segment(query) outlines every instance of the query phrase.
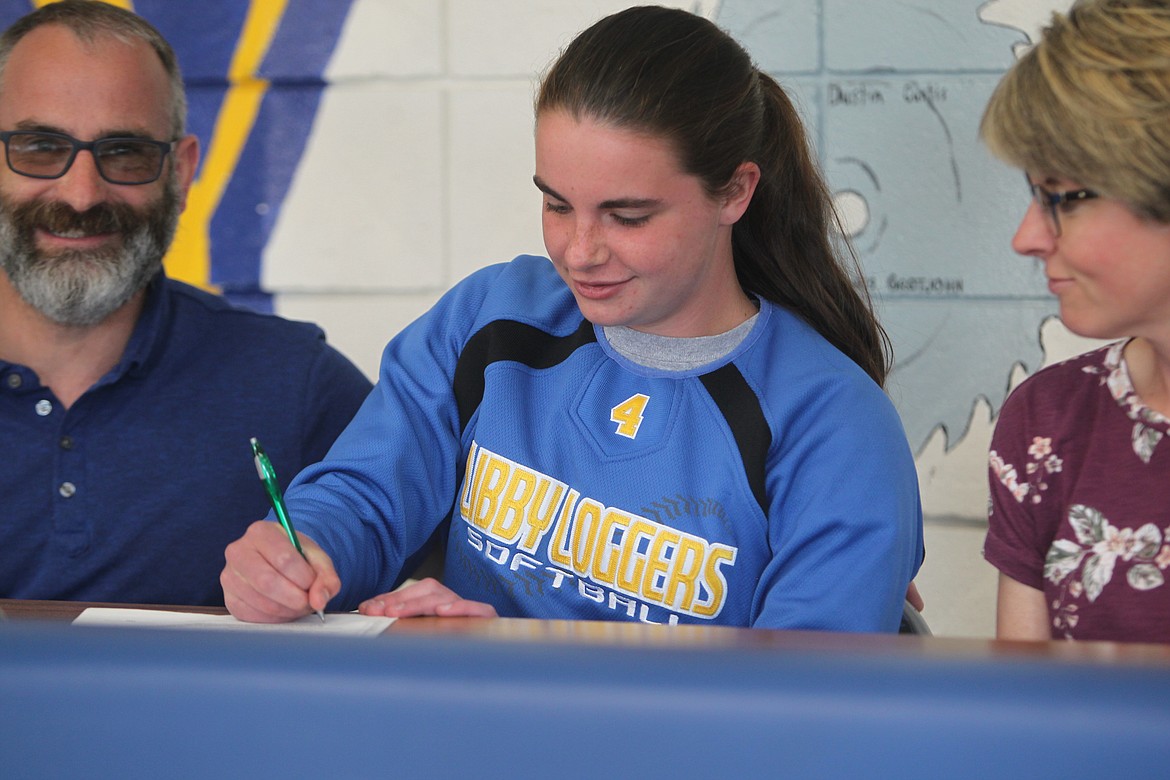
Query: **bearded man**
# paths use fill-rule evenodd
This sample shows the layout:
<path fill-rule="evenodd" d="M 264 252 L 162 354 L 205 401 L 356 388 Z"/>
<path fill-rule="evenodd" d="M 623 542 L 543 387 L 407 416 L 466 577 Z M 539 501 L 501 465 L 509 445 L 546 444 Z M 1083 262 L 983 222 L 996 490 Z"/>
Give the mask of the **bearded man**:
<path fill-rule="evenodd" d="M 259 437 L 285 481 L 321 458 L 370 390 L 370 382 L 353 364 L 326 343 L 318 327 L 234 308 L 218 297 L 167 278 L 161 265 L 198 167 L 199 140 L 185 131 L 186 101 L 175 53 L 155 28 L 137 15 L 101 2 L 62 0 L 26 15 L 0 36 L 0 138 L 7 158 L 0 168 L 0 556 L 0 597 L 161 604 L 223 604 L 219 581 L 224 547 L 269 507 L 253 466 L 248 439 Z"/>

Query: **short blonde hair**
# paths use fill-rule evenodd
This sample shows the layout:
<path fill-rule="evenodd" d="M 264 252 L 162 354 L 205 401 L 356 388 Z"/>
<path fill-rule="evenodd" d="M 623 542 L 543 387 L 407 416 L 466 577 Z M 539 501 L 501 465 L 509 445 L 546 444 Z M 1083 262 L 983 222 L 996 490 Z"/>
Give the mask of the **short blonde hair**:
<path fill-rule="evenodd" d="M 1170 5 L 1164 0 L 1077 0 L 1066 15 L 1054 14 L 1040 42 L 1019 60 L 998 85 L 982 118 L 980 134 L 991 151 L 1003 160 L 1030 173 L 1065 177 L 1129 205 L 1135 212 L 1160 222 L 1170 223 Z"/>

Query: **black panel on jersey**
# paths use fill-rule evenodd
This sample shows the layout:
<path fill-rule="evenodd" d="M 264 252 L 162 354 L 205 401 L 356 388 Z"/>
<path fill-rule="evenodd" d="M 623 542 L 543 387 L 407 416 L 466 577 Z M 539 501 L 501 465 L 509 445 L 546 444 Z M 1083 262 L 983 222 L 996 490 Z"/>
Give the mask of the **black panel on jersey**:
<path fill-rule="evenodd" d="M 720 410 L 735 438 L 752 493 L 767 516 L 767 506 L 765 468 L 767 453 L 771 443 L 771 433 L 757 397 L 734 364 L 730 363 L 699 378 Z"/>
<path fill-rule="evenodd" d="M 534 368 L 549 368 L 562 362 L 580 347 L 596 341 L 593 325 L 585 319 L 574 333 L 561 337 L 555 336 L 530 325 L 510 320 L 498 320 L 490 323 L 474 334 L 465 346 L 457 362 L 454 377 L 454 389 L 460 421 L 460 431 L 464 430 L 481 402 L 484 390 L 484 372 L 490 364 L 499 361 L 511 361 Z"/>

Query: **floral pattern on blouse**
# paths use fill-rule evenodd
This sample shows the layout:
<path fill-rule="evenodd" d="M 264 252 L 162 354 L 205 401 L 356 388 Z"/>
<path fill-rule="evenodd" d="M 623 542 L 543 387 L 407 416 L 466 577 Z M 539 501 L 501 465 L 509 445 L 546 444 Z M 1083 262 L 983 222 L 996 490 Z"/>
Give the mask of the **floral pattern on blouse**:
<path fill-rule="evenodd" d="M 1114 527 L 1098 510 L 1082 505 L 1075 505 L 1070 508 L 1068 519 L 1076 539 L 1056 539 L 1048 550 L 1044 566 L 1044 578 L 1060 586 L 1059 596 L 1050 607 L 1054 628 L 1070 632 L 1078 622 L 1078 608 L 1076 603 L 1082 596 L 1091 603 L 1098 598 L 1119 567 L 1125 574 L 1125 581 L 1136 590 L 1145 591 L 1164 585 L 1165 571 L 1170 565 L 1170 527 L 1160 530 L 1154 523 L 1147 523 L 1136 529 Z"/>
<path fill-rule="evenodd" d="M 1099 383 L 1107 388 L 1111 396 L 1134 423 L 1132 438 L 1133 451 L 1143 463 L 1149 463 L 1155 449 L 1164 436 L 1157 426 L 1164 428 L 1170 425 L 1170 419 L 1145 405 L 1134 390 L 1123 355 L 1127 341 L 1120 341 L 1107 348 L 1102 365 L 1088 365 L 1081 368 L 1085 373 L 1099 376 Z M 1027 452 L 1031 459 L 1024 466 L 1024 480 L 1020 478 L 1016 466 L 1006 462 L 994 449 L 989 452 L 989 464 L 992 472 L 1019 503 L 1028 499 L 1037 505 L 1042 499 L 1041 493 L 1048 489 L 1047 476 L 1061 471 L 1063 461 L 1052 449 L 1052 441 L 1050 437 L 1034 436 Z"/>
<path fill-rule="evenodd" d="M 1133 450 L 1144 463 L 1149 463 L 1155 448 L 1163 437 L 1163 432 L 1154 426 L 1165 427 L 1170 421 L 1162 414 L 1146 406 L 1134 390 L 1123 354 L 1127 341 L 1122 341 L 1108 347 L 1102 366 L 1086 366 L 1082 368 L 1085 373 L 1099 375 L 1101 384 L 1106 385 L 1113 398 L 1134 423 L 1132 434 Z"/>
<path fill-rule="evenodd" d="M 1047 476 L 1060 472 L 1064 462 L 1052 449 L 1052 440 L 1048 437 L 1034 437 L 1027 451 L 1031 459 L 1024 466 L 1025 477 L 1022 482 L 1014 466 L 1005 462 L 994 449 L 990 451 L 989 460 L 991 470 L 1018 502 L 1022 503 L 1030 496 L 1031 503 L 1040 503 L 1042 499 L 1041 493 L 1048 489 Z"/>
<path fill-rule="evenodd" d="M 1042 576 L 1057 588 L 1048 605 L 1053 627 L 1070 638 L 1079 620 L 1079 604 L 1094 603 L 1112 581 L 1124 582 L 1137 591 L 1150 591 L 1165 584 L 1170 563 L 1170 526 L 1161 529 L 1153 522 L 1140 523 L 1139 527 L 1116 527 L 1097 509 L 1080 503 L 1071 505 L 1066 519 L 1072 538 L 1056 538 L 1047 550 Z M 1170 425 L 1170 419 L 1145 405 L 1135 391 L 1123 355 L 1127 340 L 1108 346 L 1100 363 L 1080 367 L 1084 373 L 1098 377 L 1098 381 L 1133 424 L 1131 438 L 1132 450 L 1143 464 L 1148 464 Z M 1051 437 L 1033 436 L 1027 450 L 1027 460 L 1020 467 L 1008 462 L 993 448 L 988 455 L 991 472 L 1019 503 L 1041 504 L 1051 476 L 1061 472 L 1064 461 L 1054 449 Z"/>

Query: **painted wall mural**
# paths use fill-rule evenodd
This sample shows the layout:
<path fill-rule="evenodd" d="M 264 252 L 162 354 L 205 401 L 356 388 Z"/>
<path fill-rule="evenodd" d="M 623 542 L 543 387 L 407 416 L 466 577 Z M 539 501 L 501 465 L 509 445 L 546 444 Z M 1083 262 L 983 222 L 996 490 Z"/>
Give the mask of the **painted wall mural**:
<path fill-rule="evenodd" d="M 575 33 L 598 17 L 633 3 L 610 0 L 236 0 L 119 0 L 155 23 L 175 46 L 190 88 L 190 130 L 200 138 L 203 161 L 167 267 L 172 274 L 254 306 L 317 320 L 370 373 L 376 370 L 378 346 L 468 271 L 525 251 L 541 251 L 538 200 L 531 186 L 531 91 L 538 72 Z M 710 17 L 746 44 L 761 67 L 779 78 L 799 103 L 895 348 L 896 364 L 889 387 L 918 458 L 928 513 L 978 517 L 984 512 L 984 447 L 995 414 L 1014 381 L 1078 344 L 1053 321 L 1057 309 L 1038 266 L 1015 256 L 1008 243 L 1028 200 L 1021 175 L 992 159 L 976 138 L 983 107 L 1000 76 L 1063 0 L 666 0 Z M 5 26 L 44 0 L 0 0 L 0 24 Z"/>

